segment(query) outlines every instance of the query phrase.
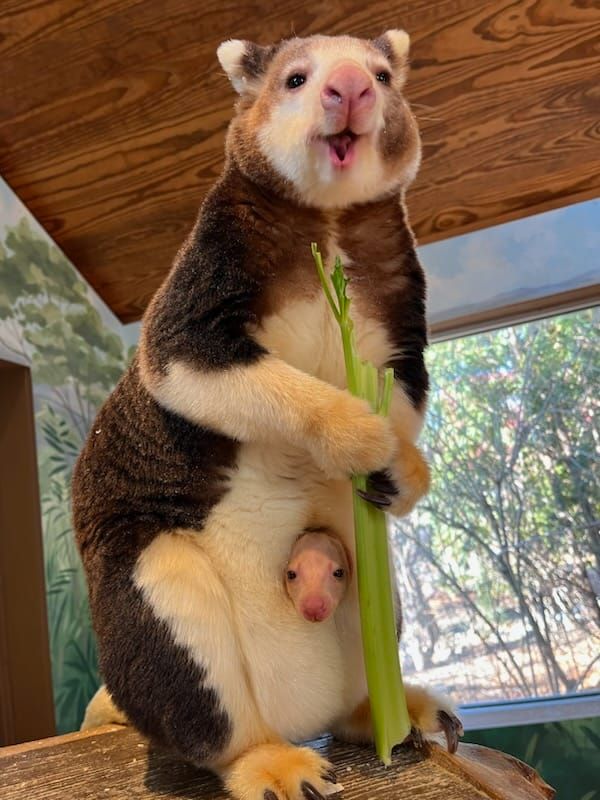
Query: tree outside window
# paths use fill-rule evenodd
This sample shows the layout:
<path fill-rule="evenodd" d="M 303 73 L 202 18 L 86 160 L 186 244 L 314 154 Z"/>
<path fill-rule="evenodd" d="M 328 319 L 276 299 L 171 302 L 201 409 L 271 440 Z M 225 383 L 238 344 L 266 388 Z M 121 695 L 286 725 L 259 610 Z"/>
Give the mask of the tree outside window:
<path fill-rule="evenodd" d="M 422 442 L 432 465 L 433 489 L 409 519 L 395 522 L 393 534 L 395 560 L 401 576 L 406 627 L 403 644 L 406 675 L 414 670 L 429 683 L 447 687 L 460 702 L 572 693 L 600 687 L 600 510 L 599 450 L 600 364 L 599 309 L 590 309 L 431 346 L 428 357 L 433 386 Z"/>

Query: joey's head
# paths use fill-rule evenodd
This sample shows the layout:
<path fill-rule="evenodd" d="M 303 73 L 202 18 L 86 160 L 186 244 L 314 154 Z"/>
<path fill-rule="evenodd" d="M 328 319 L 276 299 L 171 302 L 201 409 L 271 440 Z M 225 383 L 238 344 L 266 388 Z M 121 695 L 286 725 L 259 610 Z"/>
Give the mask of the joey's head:
<path fill-rule="evenodd" d="M 405 188 L 415 176 L 420 160 L 420 143 L 417 125 L 403 94 L 408 65 L 409 36 L 402 30 L 391 30 L 375 40 L 365 40 L 346 36 L 297 38 L 266 47 L 239 40 L 226 41 L 218 49 L 218 58 L 240 96 L 236 114 L 230 126 L 227 143 L 228 155 L 245 174 L 262 185 L 266 184 L 308 206 L 333 209 L 374 200 Z"/>
<path fill-rule="evenodd" d="M 324 532 L 309 532 L 303 534 L 296 540 L 286 568 L 285 577 L 286 589 L 298 613 L 308 621 L 315 622 L 325 621 L 333 614 L 346 591 L 350 578 L 350 570 L 349 559 L 343 545 L 336 537 Z"/>

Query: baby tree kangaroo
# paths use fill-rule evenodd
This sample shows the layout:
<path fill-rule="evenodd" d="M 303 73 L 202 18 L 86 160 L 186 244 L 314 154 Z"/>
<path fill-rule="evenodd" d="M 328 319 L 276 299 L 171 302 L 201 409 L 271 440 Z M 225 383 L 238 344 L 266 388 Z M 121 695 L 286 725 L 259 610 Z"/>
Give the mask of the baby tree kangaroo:
<path fill-rule="evenodd" d="M 193 762 L 217 771 L 237 800 L 318 800 L 332 776 L 330 765 L 310 749 L 292 744 L 327 730 L 352 739 L 369 740 L 370 725 L 357 606 L 356 582 L 352 579 L 335 612 L 335 623 L 309 624 L 289 600 L 282 575 L 299 530 L 315 525 L 332 527 L 354 560 L 350 473 L 387 470 L 391 513 L 406 514 L 428 488 L 428 468 L 415 444 L 426 403 L 424 281 L 401 197 L 416 172 L 421 154 L 417 126 L 402 92 L 407 70 L 408 35 L 391 30 L 377 40 L 318 36 L 261 47 L 244 41 L 227 41 L 217 55 L 240 98 L 228 132 L 224 172 L 201 206 L 197 222 L 146 313 L 137 357 L 98 415 L 74 474 L 74 514 L 77 538 L 86 571 L 103 677 L 118 707 L 144 733 Z M 358 349 L 362 358 L 394 368 L 396 383 L 389 421 L 347 392 L 339 333 L 316 276 L 309 247 L 316 241 L 330 263 L 340 254 L 349 277 Z M 421 689 L 407 696 L 413 723 L 424 732 L 460 728 L 449 703 Z"/>
<path fill-rule="evenodd" d="M 312 622 L 323 622 L 332 616 L 346 592 L 351 573 L 348 557 L 341 541 L 326 528 L 311 528 L 300 536 L 295 542 L 285 570 L 285 581 L 287 592 L 297 611 L 305 620 Z"/>

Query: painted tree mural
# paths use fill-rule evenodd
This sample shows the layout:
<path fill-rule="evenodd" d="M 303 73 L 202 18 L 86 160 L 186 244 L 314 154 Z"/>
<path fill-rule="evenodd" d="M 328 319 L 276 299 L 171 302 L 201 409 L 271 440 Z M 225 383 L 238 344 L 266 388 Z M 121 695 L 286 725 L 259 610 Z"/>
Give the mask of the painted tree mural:
<path fill-rule="evenodd" d="M 59 732 L 78 728 L 86 704 L 99 682 L 95 644 L 89 616 L 86 585 L 72 533 L 70 506 L 70 484 L 73 465 L 98 408 L 119 378 L 129 357 L 121 336 L 109 328 L 99 312 L 97 300 L 60 250 L 24 216 L 16 225 L 6 228 L 0 244 L 0 354 L 30 366 L 34 385 L 39 472 L 41 497 L 48 614 L 56 713 Z"/>

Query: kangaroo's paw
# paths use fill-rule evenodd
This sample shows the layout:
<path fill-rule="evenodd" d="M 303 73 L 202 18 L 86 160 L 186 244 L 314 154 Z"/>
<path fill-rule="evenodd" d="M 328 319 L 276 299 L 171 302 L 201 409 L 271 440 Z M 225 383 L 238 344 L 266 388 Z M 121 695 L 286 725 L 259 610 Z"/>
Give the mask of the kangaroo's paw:
<path fill-rule="evenodd" d="M 455 712 L 455 707 L 449 699 L 442 695 L 420 686 L 406 685 L 405 688 L 407 704 L 412 726 L 411 736 L 415 746 L 419 748 L 423 746 L 423 740 L 428 734 L 439 733 L 444 733 L 449 753 L 454 753 L 458 746 L 459 739 L 464 733 L 462 724 Z"/>
<path fill-rule="evenodd" d="M 430 474 L 428 465 L 420 450 L 410 442 L 401 442 L 393 462 L 387 469 L 369 473 L 366 491 L 357 490 L 359 495 L 377 507 L 390 513 L 395 516 L 404 516 L 411 511 L 419 499 L 428 492 L 430 481 Z"/>
<path fill-rule="evenodd" d="M 330 478 L 345 478 L 354 473 L 365 473 L 385 467 L 393 458 L 396 442 L 390 423 L 388 419 L 372 411 L 368 403 L 345 392 L 340 392 L 336 395 L 335 403 L 323 407 L 313 417 L 308 433 L 307 443 L 317 463 Z"/>
<path fill-rule="evenodd" d="M 324 800 L 324 795 L 327 791 L 327 784 L 336 784 L 336 777 L 330 764 L 313 750 L 305 747 L 297 747 L 287 744 L 263 744 L 251 748 L 239 757 L 225 770 L 223 775 L 227 789 L 236 800 Z"/>

